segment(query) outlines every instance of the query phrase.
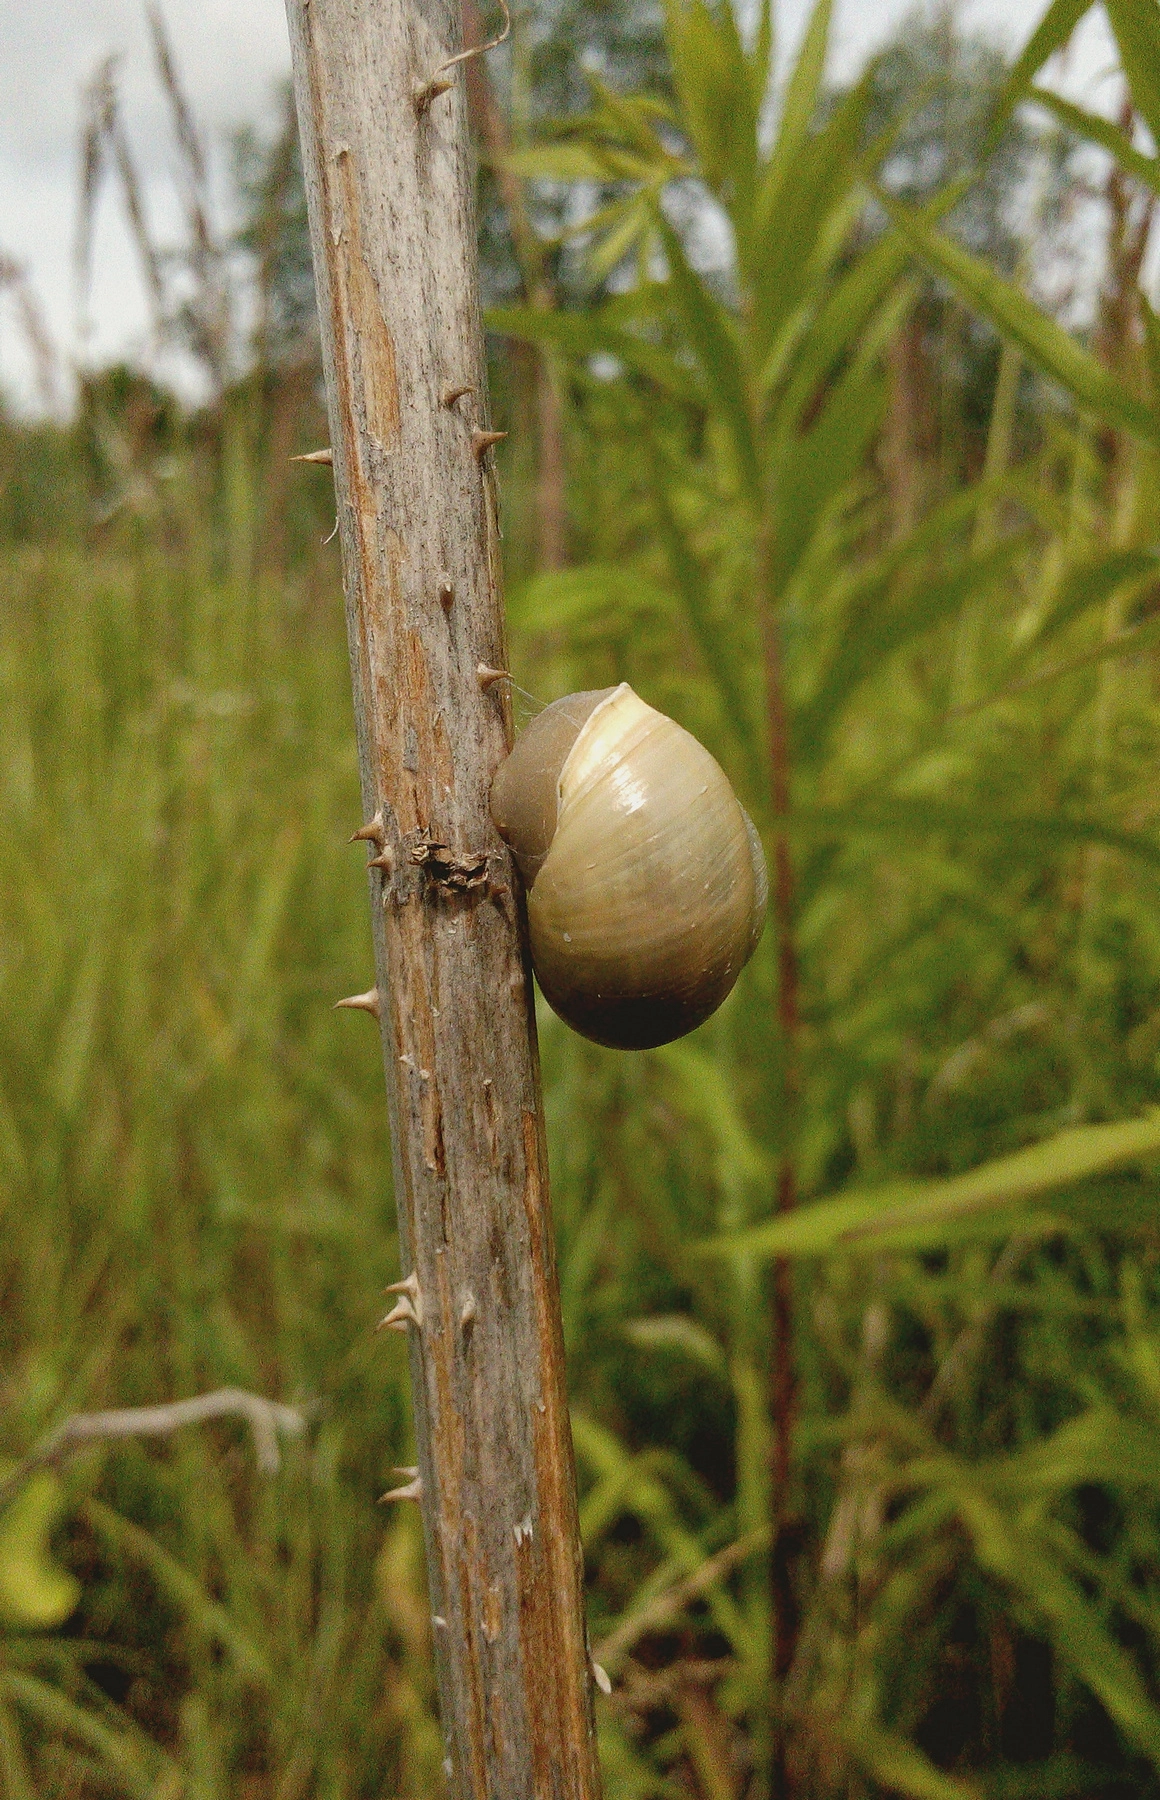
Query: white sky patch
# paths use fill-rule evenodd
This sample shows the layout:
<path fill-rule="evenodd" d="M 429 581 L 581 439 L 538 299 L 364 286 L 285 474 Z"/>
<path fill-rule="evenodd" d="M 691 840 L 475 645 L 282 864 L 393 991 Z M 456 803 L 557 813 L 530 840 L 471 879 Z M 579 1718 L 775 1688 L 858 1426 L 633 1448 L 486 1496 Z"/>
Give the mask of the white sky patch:
<path fill-rule="evenodd" d="M 151 231 L 160 244 L 173 243 L 180 232 L 174 150 L 164 96 L 153 64 L 143 0 L 55 0 L 52 5 L 30 6 L 27 0 L 0 0 L 0 251 L 24 264 L 66 373 L 83 353 L 92 363 L 146 355 L 152 338 L 146 294 L 114 185 L 107 183 L 99 210 L 90 309 L 94 332 L 86 346 L 77 343 L 73 273 L 82 90 L 102 57 L 116 51 L 124 123 L 138 164 Z M 182 81 L 211 153 L 220 196 L 227 194 L 228 138 L 240 126 L 269 120 L 278 84 L 289 76 L 289 46 L 282 0 L 165 0 L 163 11 Z M 913 9 L 913 0 L 838 0 L 831 74 L 847 80 Z M 1106 73 L 1114 64 L 1114 50 L 1101 13 L 1083 23 L 1056 83 L 1072 98 L 1103 111 L 1114 111 L 1118 91 Z M 982 29 L 1012 51 L 1022 45 L 1044 11 L 1047 0 L 969 0 L 958 9 L 962 27 Z M 35 406 L 33 370 L 11 295 L 0 295 L 0 394 L 21 410 Z M 809 11 L 807 0 L 782 0 L 777 8 L 780 66 L 787 67 Z M 155 372 L 173 377 L 177 369 L 152 362 Z"/>

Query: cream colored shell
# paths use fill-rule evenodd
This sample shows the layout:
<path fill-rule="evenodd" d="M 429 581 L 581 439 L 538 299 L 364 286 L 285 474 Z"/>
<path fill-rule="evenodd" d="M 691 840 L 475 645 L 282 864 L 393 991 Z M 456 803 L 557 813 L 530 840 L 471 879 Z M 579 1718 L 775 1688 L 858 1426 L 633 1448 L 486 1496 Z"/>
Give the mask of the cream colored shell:
<path fill-rule="evenodd" d="M 765 865 L 755 832 L 715 759 L 691 735 L 622 685 L 601 696 L 575 697 L 593 705 L 558 770 L 555 830 L 541 863 L 532 870 L 528 909 L 534 967 L 548 1002 L 577 1030 L 603 1044 L 645 1048 L 681 1035 L 710 1015 L 731 988 L 760 936 L 766 897 Z M 492 806 L 502 830 L 507 810 L 496 798 L 503 786 L 497 777 Z"/>

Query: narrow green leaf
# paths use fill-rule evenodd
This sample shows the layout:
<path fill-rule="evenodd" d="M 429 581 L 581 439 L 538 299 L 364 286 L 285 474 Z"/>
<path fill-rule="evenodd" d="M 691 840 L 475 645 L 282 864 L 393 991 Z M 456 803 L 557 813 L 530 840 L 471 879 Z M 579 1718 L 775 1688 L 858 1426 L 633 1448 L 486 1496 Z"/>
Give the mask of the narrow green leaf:
<path fill-rule="evenodd" d="M 1134 548 L 1076 562 L 1069 568 L 1061 584 L 1056 602 L 1031 639 L 1029 647 L 1037 649 L 1091 610 L 1106 605 L 1109 598 L 1121 588 L 1137 586 L 1155 578 L 1160 571 L 1160 551 Z"/>
<path fill-rule="evenodd" d="M 1102 423 L 1160 445 L 1160 415 L 1137 399 L 1067 333 L 1017 290 L 1015 286 L 942 233 L 933 230 L 918 213 L 895 203 L 888 195 L 879 198 L 920 259 L 949 282 L 1037 366 Z"/>
<path fill-rule="evenodd" d="M 556 311 L 546 312 L 531 308 L 494 309 L 485 314 L 487 330 L 527 342 L 552 345 L 579 359 L 605 354 L 614 357 L 678 400 L 701 407 L 705 404 L 704 390 L 694 370 L 657 345 L 605 321 L 601 314 L 590 315 Z"/>
<path fill-rule="evenodd" d="M 926 795 L 918 801 L 894 792 L 883 799 L 863 795 L 846 807 L 802 807 L 797 814 L 802 828 L 819 841 L 833 834 L 842 837 L 864 834 L 920 843 L 933 832 L 943 832 L 960 842 L 992 839 L 1002 843 L 1006 857 L 1040 863 L 1043 857 L 1079 844 L 1097 844 L 1119 851 L 1151 870 L 1160 868 L 1160 847 L 1154 839 L 1110 825 L 1101 819 L 1059 811 L 1037 814 L 958 804 Z"/>
<path fill-rule="evenodd" d="M 757 140 L 757 105 L 753 98 L 750 71 L 739 35 L 734 11 L 728 0 L 712 9 L 701 0 L 666 0 L 666 31 L 675 82 L 682 104 L 683 124 L 693 140 L 705 181 L 734 214 L 744 218 L 750 211 L 756 172 Z"/>
<path fill-rule="evenodd" d="M 980 555 L 963 558 L 945 574 L 919 575 L 907 592 L 890 604 L 880 590 L 854 610 L 838 642 L 827 674 L 799 718 L 801 741 L 814 747 L 827 740 L 852 692 L 882 670 L 883 664 L 937 625 L 956 615 L 966 601 L 983 598 L 1026 550 L 1027 539 L 1015 537 Z"/>
<path fill-rule="evenodd" d="M 816 1202 L 737 1235 L 709 1240 L 697 1247 L 699 1254 L 717 1256 L 819 1256 L 836 1252 L 878 1255 L 884 1247 L 902 1248 L 938 1245 L 941 1233 L 966 1221 L 984 1219 L 989 1211 L 1021 1205 L 1095 1176 L 1160 1155 L 1160 1110 L 1138 1120 L 1072 1128 L 1052 1138 L 963 1175 L 938 1181 L 900 1182 Z"/>
<path fill-rule="evenodd" d="M 693 1363 L 725 1382 L 729 1374 L 727 1361 L 719 1343 L 706 1328 L 688 1315 L 672 1314 L 627 1320 L 623 1328 L 625 1337 L 641 1350 L 673 1354 Z"/>
<path fill-rule="evenodd" d="M 1108 150 L 1124 170 L 1154 192 L 1160 193 L 1160 158 L 1146 156 L 1135 148 L 1128 136 L 1115 124 L 1068 101 L 1048 89 L 1033 86 L 1026 97 L 1050 111 L 1069 129 Z"/>
<path fill-rule="evenodd" d="M 1154 142 L 1160 144 L 1160 11 L 1155 0 L 1105 0 L 1105 9 L 1115 35 L 1133 103 L 1151 132 Z"/>
<path fill-rule="evenodd" d="M 566 142 L 540 144 L 512 151 L 504 158 L 505 165 L 523 178 L 567 182 L 605 183 L 625 179 L 647 180 L 652 173 L 652 166 L 639 157 L 630 158 L 603 145 L 573 139 Z"/>
<path fill-rule="evenodd" d="M 994 148 L 1012 111 L 1024 96 L 1028 87 L 1038 72 L 1054 53 L 1066 44 L 1079 21 L 1092 7 L 1094 0 L 1053 0 L 1021 54 L 1012 67 L 996 101 L 985 147 L 988 151 Z"/>
<path fill-rule="evenodd" d="M 879 1786 L 891 1794 L 905 1796 L 907 1800 L 982 1800 L 984 1790 L 977 1783 L 940 1771 L 917 1746 L 862 1719 L 845 1727 L 841 1734 L 853 1761 Z"/>
<path fill-rule="evenodd" d="M 1083 669 L 1138 653 L 1144 647 L 1155 642 L 1160 635 L 1160 616 L 1152 616 L 1140 625 L 1101 640 L 1084 651 L 1005 684 L 974 703 L 954 709 L 949 718 L 960 718 L 969 716 L 1004 701 L 1051 684 Z"/>
<path fill-rule="evenodd" d="M 782 321 L 793 311 L 805 291 L 827 273 L 842 253 L 855 213 L 849 201 L 874 165 L 874 153 L 861 148 L 872 91 L 869 76 L 844 95 L 822 127 L 801 141 L 787 175 L 779 170 L 780 149 L 775 151 L 756 201 L 751 231 L 738 233 L 738 259 L 754 294 L 755 328 L 759 357 L 766 358 Z"/>
<path fill-rule="evenodd" d="M 958 1493 L 958 1510 L 971 1535 L 979 1562 L 1015 1590 L 1045 1625 L 1058 1657 L 1084 1681 L 1123 1731 L 1160 1768 L 1160 1715 L 1150 1702 L 1134 1663 L 1101 1624 L 1095 1609 L 1053 1555 L 1032 1531 L 1010 1525 L 1001 1512 L 964 1482 Z"/>
<path fill-rule="evenodd" d="M 195 1577 L 149 1533 L 97 1499 L 89 1499 L 84 1510 L 97 1534 L 122 1554 L 142 1564 L 170 1600 L 182 1610 L 192 1629 L 226 1651 L 243 1679 L 268 1687 L 272 1673 L 265 1656 L 238 1626 L 224 1606 L 210 1597 Z"/>
<path fill-rule="evenodd" d="M 768 95 L 773 71 L 773 51 L 774 43 L 773 20 L 773 0 L 760 0 L 757 27 L 753 50 L 749 59 L 751 90 L 755 115 L 759 119 Z"/>
<path fill-rule="evenodd" d="M 706 617 L 705 596 L 708 580 L 686 538 L 672 503 L 664 461 L 652 434 L 645 433 L 651 492 L 661 539 L 690 630 L 720 697 L 721 715 L 745 763 L 753 791 L 761 791 L 763 776 L 756 732 L 748 722 L 748 709 L 738 678 L 733 650 L 713 620 Z"/>
<path fill-rule="evenodd" d="M 129 1728 L 118 1730 L 107 1724 L 91 1710 L 75 1703 L 54 1685 L 26 1673 L 10 1669 L 3 1672 L 2 1683 L 7 1695 L 24 1712 L 53 1734 L 76 1739 L 98 1755 L 124 1791 L 137 1800 L 152 1800 L 156 1793 L 156 1767 L 161 1764 L 171 1776 L 174 1769 L 157 1749 L 150 1758 L 155 1767 L 149 1768 L 138 1742 L 138 1734 Z"/>
<path fill-rule="evenodd" d="M 734 443 L 740 476 L 752 501 L 760 497 L 761 477 L 735 321 L 720 302 L 714 299 L 690 266 L 676 233 L 658 205 L 655 214 L 659 234 L 668 263 L 673 297 L 692 348 L 703 373 L 711 402 L 718 408 Z"/>
<path fill-rule="evenodd" d="M 1154 1427 L 1126 1417 L 1108 1406 L 1093 1407 L 1070 1420 L 1045 1439 L 986 1468 L 987 1486 L 1008 1492 L 1021 1502 L 1033 1495 L 1049 1495 L 1094 1482 L 1153 1488 L 1160 1492 L 1160 1441 Z"/>
<path fill-rule="evenodd" d="M 825 298 L 809 325 L 799 356 L 792 360 L 792 389 L 786 404 L 792 409 L 804 406 L 838 361 L 847 352 L 870 315 L 899 280 L 908 255 L 906 244 L 897 233 L 887 232 L 863 257 L 858 257 Z M 780 371 L 777 356 L 779 346 L 776 342 L 762 375 L 762 391 L 770 391 Z"/>
<path fill-rule="evenodd" d="M 881 422 L 887 395 L 886 377 L 874 361 L 855 361 L 835 384 L 818 418 L 805 436 L 786 442 L 780 462 L 776 504 L 775 562 L 772 576 L 778 593 L 789 583 L 816 527 L 827 510 L 852 481 Z"/>
<path fill-rule="evenodd" d="M 828 49 L 834 0 L 817 0 L 801 44 L 793 72 L 786 86 L 778 128 L 777 138 L 767 177 L 770 196 L 762 202 L 768 219 L 773 195 L 790 177 L 799 151 L 817 111 Z"/>
<path fill-rule="evenodd" d="M 637 622 L 642 615 L 670 619 L 676 609 L 672 595 L 629 565 L 594 563 L 540 572 L 510 592 L 507 613 L 512 624 L 526 633 L 569 630 L 597 621 L 604 630 Z"/>

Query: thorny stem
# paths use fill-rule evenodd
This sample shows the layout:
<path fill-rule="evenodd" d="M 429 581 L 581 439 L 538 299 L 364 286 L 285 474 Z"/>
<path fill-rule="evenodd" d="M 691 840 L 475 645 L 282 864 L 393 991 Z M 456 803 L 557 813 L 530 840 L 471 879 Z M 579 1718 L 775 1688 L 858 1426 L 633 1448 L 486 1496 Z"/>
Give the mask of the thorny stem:
<path fill-rule="evenodd" d="M 327 389 L 364 810 L 375 957 L 374 986 L 389 1098 L 401 1265 L 400 1300 L 387 1316 L 408 1338 L 415 1411 L 416 1471 L 391 1492 L 394 1502 L 418 1501 L 423 1519 L 447 1789 L 453 1800 L 598 1800 L 600 1784 L 583 1605 L 583 1575 L 527 942 L 517 884 L 488 810 L 489 787 L 512 733 L 502 610 L 500 542 L 479 302 L 465 88 L 480 60 L 450 62 L 458 53 L 461 0 L 287 0 Z"/>

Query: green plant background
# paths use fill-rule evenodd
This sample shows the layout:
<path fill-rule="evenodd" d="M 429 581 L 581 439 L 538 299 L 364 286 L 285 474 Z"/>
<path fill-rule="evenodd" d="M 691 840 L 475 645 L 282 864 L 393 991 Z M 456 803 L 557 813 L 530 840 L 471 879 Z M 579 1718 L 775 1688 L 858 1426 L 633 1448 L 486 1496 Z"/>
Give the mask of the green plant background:
<path fill-rule="evenodd" d="M 885 59 L 842 94 L 825 87 L 825 0 L 773 105 L 769 14 L 743 36 L 727 8 L 673 0 L 663 22 L 627 7 L 522 16 L 499 88 L 508 141 L 483 140 L 482 214 L 504 485 L 513 670 L 537 699 L 625 678 L 713 747 L 794 885 L 733 997 L 695 1036 L 642 1056 L 601 1052 L 542 1016 L 545 1086 L 593 1640 L 614 1684 L 597 1706 L 609 1796 L 761 1797 L 773 1773 L 795 1797 L 1160 1794 L 1160 973 L 1157 602 L 1160 331 L 1139 280 L 1159 170 L 1139 135 L 1051 99 L 1014 110 L 1086 7 L 1056 2 L 1013 71 L 954 36 Z M 291 144 L 244 144 L 241 178 L 266 305 L 250 364 L 192 416 L 130 369 L 88 376 L 71 427 L 0 422 L 0 1156 L 3 1454 L 9 1469 L 69 1413 L 240 1386 L 308 1409 L 309 1431 L 264 1475 L 239 1422 L 98 1448 L 25 1488 L 0 1519 L 0 1795 L 208 1800 L 428 1800 L 442 1782 L 417 1518 L 374 1503 L 412 1454 L 404 1347 L 371 1331 L 396 1262 L 382 1078 L 374 1032 L 330 1002 L 367 985 L 369 943 L 348 683 L 328 476 L 286 462 L 322 441 Z M 1090 331 L 1071 334 L 1027 296 L 1085 139 L 1098 146 L 1106 277 Z M 789 1675 L 771 1688 L 770 1268 L 788 1258 L 794 1297 L 792 1483 L 778 1522 L 793 1610 Z M 1137 118 L 1160 140 L 1160 15 L 1153 0 L 1107 0 Z M 1019 238 L 988 188 L 999 159 L 1009 187 L 1035 169 L 1047 200 Z M 929 141 L 950 146 L 933 181 L 898 180 Z M 799 967 L 798 1019 L 779 1008 L 779 950 Z M 558 505 L 564 553 L 544 555 L 544 509 Z M 603 76 L 575 77 L 586 40 L 603 45 Z M 774 1216 L 786 1170 L 799 1206 Z"/>

